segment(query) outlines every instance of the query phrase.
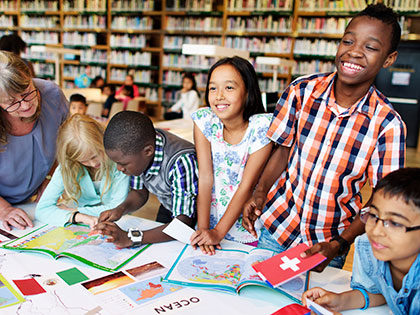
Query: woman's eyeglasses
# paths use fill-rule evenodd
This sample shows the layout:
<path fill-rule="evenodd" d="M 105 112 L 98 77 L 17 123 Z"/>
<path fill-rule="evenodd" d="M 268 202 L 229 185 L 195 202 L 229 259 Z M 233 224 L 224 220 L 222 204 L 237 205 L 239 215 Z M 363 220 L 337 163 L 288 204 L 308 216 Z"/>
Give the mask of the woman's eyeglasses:
<path fill-rule="evenodd" d="M 376 226 L 379 220 L 380 221 L 381 221 L 385 229 L 389 230 L 391 232 L 399 233 L 403 233 L 411 231 L 420 230 L 420 226 L 407 227 L 401 224 L 389 219 L 381 219 L 376 215 L 372 213 L 369 211 L 365 211 L 360 214 L 360 217 L 361 221 L 367 225 Z"/>
<path fill-rule="evenodd" d="M 34 89 L 26 94 L 20 101 L 17 101 L 11 104 L 4 109 L 5 111 L 9 112 L 13 112 L 19 109 L 21 105 L 22 102 L 28 102 L 26 103 L 33 101 L 37 95 L 37 89 Z"/>

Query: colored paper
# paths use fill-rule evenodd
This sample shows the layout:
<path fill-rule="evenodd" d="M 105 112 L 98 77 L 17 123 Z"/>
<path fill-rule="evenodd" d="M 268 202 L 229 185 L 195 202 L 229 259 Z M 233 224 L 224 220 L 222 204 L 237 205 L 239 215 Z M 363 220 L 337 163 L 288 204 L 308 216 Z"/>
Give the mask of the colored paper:
<path fill-rule="evenodd" d="M 25 301 L 23 297 L 12 287 L 4 277 L 0 274 L 0 309 L 3 308 L 17 304 L 21 303 Z"/>
<path fill-rule="evenodd" d="M 41 285 L 33 278 L 29 278 L 31 279 L 16 280 L 12 280 L 19 289 L 23 295 L 27 296 L 28 295 L 34 295 L 47 292 L 41 287 Z"/>
<path fill-rule="evenodd" d="M 255 264 L 252 266 L 259 276 L 270 283 L 272 286 L 276 287 L 284 283 L 313 268 L 326 259 L 326 257 L 320 254 L 316 254 L 305 258 L 300 257 L 300 254 L 309 248 L 308 245 L 302 243 L 297 246 L 274 256 L 262 262 Z"/>
<path fill-rule="evenodd" d="M 196 231 L 178 219 L 174 218 L 172 221 L 163 231 L 164 233 L 177 240 L 181 242 L 186 244 L 190 244 L 190 241 L 191 235 Z"/>
<path fill-rule="evenodd" d="M 333 312 L 330 311 L 318 304 L 307 298 L 306 299 L 306 304 L 309 309 L 314 313 L 317 315 L 333 315 Z"/>
<path fill-rule="evenodd" d="M 294 303 L 286 306 L 271 314 L 272 315 L 309 315 L 311 314 L 311 310 L 301 305 L 297 304 Z"/>
<path fill-rule="evenodd" d="M 68 285 L 72 285 L 89 279 L 86 275 L 81 272 L 81 271 L 74 267 L 70 269 L 59 272 L 57 272 L 57 275 L 65 281 Z"/>

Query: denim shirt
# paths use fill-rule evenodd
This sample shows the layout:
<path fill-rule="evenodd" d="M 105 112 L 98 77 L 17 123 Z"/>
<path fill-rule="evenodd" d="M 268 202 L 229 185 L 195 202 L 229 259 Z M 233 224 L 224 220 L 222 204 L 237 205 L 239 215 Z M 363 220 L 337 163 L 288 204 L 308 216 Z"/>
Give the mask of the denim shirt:
<path fill-rule="evenodd" d="M 351 288 L 361 288 L 372 294 L 382 294 L 394 315 L 416 314 L 420 314 L 420 280 L 418 276 L 420 272 L 420 256 L 419 254 L 410 269 L 403 279 L 402 288 L 397 292 L 394 288 L 389 263 L 378 260 L 374 257 L 369 241 L 366 234 L 356 238 L 355 245 L 355 250 L 351 283 Z"/>

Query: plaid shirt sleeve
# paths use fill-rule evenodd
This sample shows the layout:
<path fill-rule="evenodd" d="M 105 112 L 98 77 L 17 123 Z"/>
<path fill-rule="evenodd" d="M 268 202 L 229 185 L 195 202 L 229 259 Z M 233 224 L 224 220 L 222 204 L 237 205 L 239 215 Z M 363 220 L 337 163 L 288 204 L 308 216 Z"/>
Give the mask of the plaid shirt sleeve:
<path fill-rule="evenodd" d="M 276 108 L 274 112 L 272 121 L 269 129 L 267 133 L 267 137 L 278 144 L 284 146 L 290 147 L 293 143 L 295 135 L 295 123 L 298 118 L 298 112 L 300 108 L 298 95 L 296 95 L 295 86 L 290 85 L 284 92 L 278 101 Z"/>
<path fill-rule="evenodd" d="M 368 169 L 368 174 L 371 187 L 375 187 L 378 181 L 389 173 L 405 166 L 406 148 L 406 129 L 404 124 L 400 117 L 390 114 L 385 117 L 384 122 L 385 126 L 378 138 L 377 144 L 373 152 Z"/>
<path fill-rule="evenodd" d="M 198 170 L 196 156 L 195 152 L 182 155 L 176 160 L 169 173 L 169 177 L 172 183 L 171 187 L 172 191 L 172 212 L 174 217 L 183 214 L 191 217 L 196 209 L 196 197 L 198 193 Z"/>
<path fill-rule="evenodd" d="M 130 188 L 134 190 L 139 190 L 143 188 L 143 180 L 141 176 L 130 176 Z"/>

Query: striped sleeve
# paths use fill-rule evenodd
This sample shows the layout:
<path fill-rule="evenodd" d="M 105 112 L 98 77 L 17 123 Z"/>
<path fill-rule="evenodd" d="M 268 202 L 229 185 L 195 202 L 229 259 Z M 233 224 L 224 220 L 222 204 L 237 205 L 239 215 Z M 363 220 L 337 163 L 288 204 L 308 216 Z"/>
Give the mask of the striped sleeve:
<path fill-rule="evenodd" d="M 134 190 L 139 190 L 143 188 L 143 182 L 144 182 L 141 176 L 130 176 L 130 188 Z"/>
<path fill-rule="evenodd" d="M 196 153 L 188 153 L 182 155 L 176 160 L 169 173 L 169 178 L 171 182 L 172 196 L 172 212 L 174 217 L 183 214 L 191 217 L 196 209 L 196 197 L 198 193 L 198 170 L 196 157 Z"/>

